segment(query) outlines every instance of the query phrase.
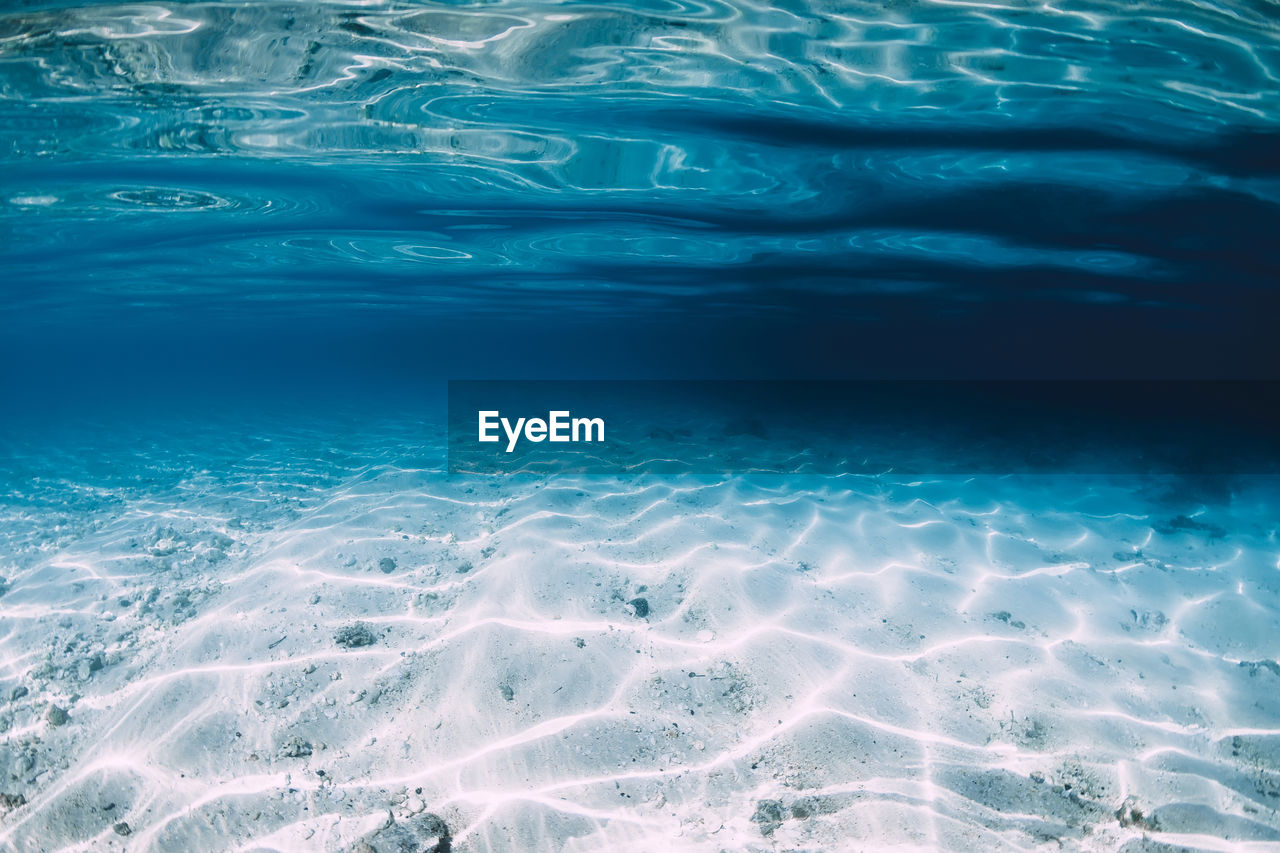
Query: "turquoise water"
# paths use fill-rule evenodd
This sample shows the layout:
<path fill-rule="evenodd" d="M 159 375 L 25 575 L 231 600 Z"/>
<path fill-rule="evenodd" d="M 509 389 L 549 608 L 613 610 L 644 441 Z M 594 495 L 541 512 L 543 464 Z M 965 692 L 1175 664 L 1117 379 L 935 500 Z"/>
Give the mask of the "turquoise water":
<path fill-rule="evenodd" d="M 0 849 L 27 851 L 778 851 L 910 850 L 1263 851 L 1280 845 L 1280 546 L 1274 387 L 1219 381 L 1279 378 L 1280 8 L 1276 3 L 906 0 L 879 2 L 398 3 L 394 2 L 84 4 L 9 0 L 0 14 Z M 839 399 L 841 385 L 747 385 L 731 393 L 732 416 L 701 386 L 609 384 L 630 424 L 615 447 L 513 476 L 450 473 L 445 418 L 446 379 L 938 379 L 941 404 L 885 384 Z M 955 379 L 1030 379 L 972 395 Z"/>
<path fill-rule="evenodd" d="M 1275 255 L 1267 239 L 1280 228 L 1277 205 L 1280 28 L 1273 3 L 1075 3 L 664 3 L 614 4 L 177 3 L 129 6 L 10 2 L 0 17 L 0 195 L 5 337 L 13 351 L 41 348 L 39 363 L 140 357 L 220 372 L 291 352 L 343 366 L 358 358 L 412 374 L 843 376 L 1274 376 Z"/>

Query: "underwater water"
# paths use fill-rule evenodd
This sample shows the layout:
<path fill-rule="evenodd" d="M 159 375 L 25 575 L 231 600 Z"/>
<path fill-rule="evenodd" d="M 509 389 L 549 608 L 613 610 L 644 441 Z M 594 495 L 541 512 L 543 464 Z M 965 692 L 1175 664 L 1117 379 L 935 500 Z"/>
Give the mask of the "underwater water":
<path fill-rule="evenodd" d="M 1269 444 L 1248 465 L 1150 468 L 1144 461 L 1183 411 L 1219 444 L 1246 407 L 1186 394 L 1180 381 L 1279 379 L 1280 7 L 1273 2 L 891 0 L 887 2 L 104 3 L 9 1 L 0 12 L 0 850 L 478 851 L 1277 850 L 1280 840 L 1280 490 Z M 627 440 L 628 472 L 450 473 L 448 379 L 1168 380 L 1117 406 L 1138 419 L 1102 469 L 1057 463 L 1055 439 L 1035 453 L 988 437 L 980 462 L 947 426 L 897 431 L 881 411 L 876 439 L 914 466 L 869 463 L 856 427 L 814 426 L 783 451 L 766 425 L 707 423 L 692 409 Z M 765 450 L 806 461 L 815 449 L 858 466 L 758 471 Z M 648 415 L 661 421 L 676 403 L 656 393 Z M 698 470 L 711 445 L 728 470 Z M 1067 412 L 1055 436 L 1094 416 Z"/>
<path fill-rule="evenodd" d="M 374 347 L 441 375 L 583 374 L 843 376 L 1275 376 L 1276 258 L 1268 237 L 1279 230 L 1278 23 L 1274 2 L 826 2 L 768 4 L 665 1 L 618 4 L 177 3 L 128 5 L 8 2 L 0 19 L 0 127 L 5 327 L 51 359 L 121 359 L 163 335 L 225 351 L 299 352 L 344 363 Z"/>

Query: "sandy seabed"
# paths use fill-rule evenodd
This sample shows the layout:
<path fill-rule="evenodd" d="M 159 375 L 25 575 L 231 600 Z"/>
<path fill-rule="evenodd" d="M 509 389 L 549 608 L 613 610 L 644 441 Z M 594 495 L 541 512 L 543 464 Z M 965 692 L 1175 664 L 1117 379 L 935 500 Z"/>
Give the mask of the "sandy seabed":
<path fill-rule="evenodd" d="M 120 439 L 117 445 L 15 441 L 0 472 L 0 850 L 450 851 L 1280 850 L 1280 487 L 1272 480 L 1116 477 L 448 477 L 416 447 L 412 428 L 391 427 L 335 438 L 294 428 Z"/>

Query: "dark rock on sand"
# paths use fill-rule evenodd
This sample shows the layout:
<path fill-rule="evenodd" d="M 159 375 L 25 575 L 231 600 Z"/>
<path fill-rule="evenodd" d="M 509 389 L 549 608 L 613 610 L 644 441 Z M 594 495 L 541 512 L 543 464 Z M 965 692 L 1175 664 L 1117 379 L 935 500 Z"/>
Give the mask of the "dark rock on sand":
<path fill-rule="evenodd" d="M 29 691 L 27 687 L 22 685 L 20 685 L 13 688 L 10 695 L 10 701 L 16 701 L 28 695 Z"/>
<path fill-rule="evenodd" d="M 1014 628 L 1019 629 L 1023 629 L 1026 627 L 1024 622 L 1012 619 L 1012 614 L 1007 611 L 1000 611 L 989 614 L 991 618 L 1009 625 Z"/>
<path fill-rule="evenodd" d="M 1263 670 L 1269 671 L 1276 676 L 1280 678 L 1280 663 L 1270 660 L 1258 660 L 1254 661 L 1240 661 L 1239 667 L 1247 669 L 1251 677 L 1256 677 Z"/>
<path fill-rule="evenodd" d="M 382 572 L 388 574 L 396 570 L 397 566 L 397 563 L 395 559 L 388 557 L 384 557 L 379 562 L 379 567 Z"/>
<path fill-rule="evenodd" d="M 22 793 L 13 794 L 7 793 L 0 793 L 0 809 L 7 811 L 17 808 L 26 804 L 26 798 Z"/>
<path fill-rule="evenodd" d="M 306 757 L 312 755 L 313 751 L 313 747 L 309 742 L 298 736 L 292 736 L 284 742 L 279 751 L 281 757 L 291 758 Z"/>
<path fill-rule="evenodd" d="M 819 815 L 833 814 L 849 804 L 847 802 L 843 803 L 836 797 L 825 795 L 813 795 L 800 798 L 793 803 L 790 810 L 791 817 L 800 820 L 806 820 Z"/>
<path fill-rule="evenodd" d="M 56 705 L 51 704 L 46 714 L 46 718 L 50 725 L 57 727 L 64 725 L 69 721 L 69 716 L 66 710 Z"/>
<path fill-rule="evenodd" d="M 782 824 L 785 818 L 785 812 L 781 801 L 772 799 L 758 800 L 752 819 L 758 826 L 763 836 L 770 837 Z"/>
<path fill-rule="evenodd" d="M 1162 611 L 1140 610 L 1135 608 L 1130 610 L 1132 625 L 1122 623 L 1122 627 L 1126 630 L 1131 630 L 1135 627 L 1145 631 L 1160 631 L 1167 625 L 1168 619 Z"/>
<path fill-rule="evenodd" d="M 650 607 L 646 598 L 638 597 L 627 602 L 634 610 L 635 615 L 639 618 L 646 618 L 650 612 Z"/>
<path fill-rule="evenodd" d="M 452 836 L 447 824 L 440 816 L 430 813 L 425 813 L 400 824 L 390 820 L 386 824 L 351 848 L 352 853 L 368 853 L 372 851 L 379 853 L 452 853 Z"/>
<path fill-rule="evenodd" d="M 374 644 L 378 639 L 368 625 L 362 622 L 357 622 L 339 629 L 334 636 L 335 641 L 338 645 L 348 648 L 362 647 Z"/>
<path fill-rule="evenodd" d="M 1157 825 L 1148 819 L 1147 815 L 1129 798 L 1116 810 L 1115 815 L 1121 826 L 1126 828 L 1135 827 L 1150 830 L 1158 829 Z"/>
<path fill-rule="evenodd" d="M 131 826 L 126 822 L 121 822 L 115 823 L 113 829 L 116 834 L 120 836 L 129 836 L 132 832 Z"/>
<path fill-rule="evenodd" d="M 515 696 L 513 688 L 506 684 L 502 684 L 499 689 L 502 696 L 506 701 L 513 701 Z"/>
<path fill-rule="evenodd" d="M 416 820 L 418 831 L 428 839 L 433 838 L 437 840 L 433 853 L 449 853 L 452 841 L 450 831 L 445 821 L 440 817 L 432 813 L 425 813 Z"/>

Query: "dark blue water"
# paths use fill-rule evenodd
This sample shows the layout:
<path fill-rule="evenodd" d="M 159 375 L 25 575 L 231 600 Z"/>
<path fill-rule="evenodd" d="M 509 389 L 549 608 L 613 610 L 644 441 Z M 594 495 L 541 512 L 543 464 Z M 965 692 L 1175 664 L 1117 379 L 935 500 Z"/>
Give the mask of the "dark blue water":
<path fill-rule="evenodd" d="M 210 387 L 329 388 L 468 376 L 1275 377 L 1280 171 L 1280 9 L 1274 2 L 730 3 L 708 1 L 622 4 L 186 3 L 140 6 L 10 1 L 0 16 L 0 338 L 7 382 L 30 391 Z"/>

